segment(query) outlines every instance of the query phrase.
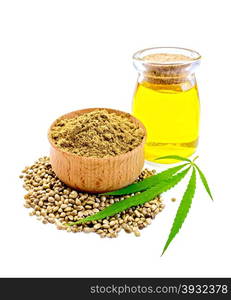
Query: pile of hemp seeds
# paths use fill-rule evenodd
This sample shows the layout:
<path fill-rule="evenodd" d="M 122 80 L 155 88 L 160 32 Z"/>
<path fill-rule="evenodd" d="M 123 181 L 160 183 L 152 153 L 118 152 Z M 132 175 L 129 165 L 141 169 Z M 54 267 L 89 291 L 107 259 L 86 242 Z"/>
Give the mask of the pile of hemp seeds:
<path fill-rule="evenodd" d="M 96 213 L 108 206 L 114 203 L 134 195 L 135 194 L 127 195 L 122 197 L 114 196 L 107 196 L 95 194 L 91 194 L 73 189 L 67 186 L 61 181 L 58 178 L 52 170 L 49 158 L 45 156 L 40 158 L 32 165 L 25 168 L 20 176 L 24 182 L 23 186 L 28 193 L 24 196 L 25 201 L 24 206 L 30 209 L 29 215 L 34 216 L 44 224 L 50 223 L 56 225 L 57 229 L 69 232 L 83 232 L 87 233 L 94 232 L 103 237 L 115 238 L 122 229 L 127 233 L 134 233 L 135 236 L 140 236 L 140 230 L 148 226 L 159 212 L 163 211 L 164 205 L 160 196 L 142 205 L 130 208 L 111 217 L 108 217 L 102 220 L 88 222 L 80 225 L 67 226 L 67 223 L 79 220 Z M 136 181 L 140 181 L 147 177 L 155 174 L 155 171 L 144 169 Z"/>

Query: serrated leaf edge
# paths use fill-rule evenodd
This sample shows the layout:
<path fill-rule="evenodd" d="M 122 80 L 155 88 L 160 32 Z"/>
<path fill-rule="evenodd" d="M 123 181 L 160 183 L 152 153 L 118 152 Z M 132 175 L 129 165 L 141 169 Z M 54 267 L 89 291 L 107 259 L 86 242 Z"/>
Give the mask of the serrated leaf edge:
<path fill-rule="evenodd" d="M 180 204 L 173 222 L 169 235 L 164 247 L 162 254 L 163 255 L 181 228 L 186 218 L 191 207 L 193 197 L 194 197 L 196 189 L 196 172 L 194 167 L 189 181 L 186 189 L 184 193 Z M 186 210 L 184 213 L 184 206 L 189 200 L 188 207 L 186 205 Z"/>
<path fill-rule="evenodd" d="M 208 194 L 212 200 L 214 200 L 210 189 L 208 183 L 208 182 L 204 174 L 198 166 L 194 163 L 194 165 L 198 172 L 203 185 Z"/>

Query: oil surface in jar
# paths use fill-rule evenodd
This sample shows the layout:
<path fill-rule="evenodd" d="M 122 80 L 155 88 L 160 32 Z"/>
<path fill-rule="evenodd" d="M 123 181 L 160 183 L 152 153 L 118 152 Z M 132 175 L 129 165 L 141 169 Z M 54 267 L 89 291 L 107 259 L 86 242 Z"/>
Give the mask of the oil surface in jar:
<path fill-rule="evenodd" d="M 199 127 L 199 100 L 197 86 L 186 82 L 178 84 L 157 84 L 145 81 L 138 83 L 134 97 L 133 104 L 133 112 L 134 116 L 141 120 L 147 129 L 147 141 L 145 147 L 145 156 L 146 160 L 155 162 L 156 157 L 168 155 L 179 155 L 185 157 L 189 157 L 195 152 L 198 141 Z M 174 160 L 167 159 L 165 160 L 161 160 L 161 163 L 174 163 Z"/>

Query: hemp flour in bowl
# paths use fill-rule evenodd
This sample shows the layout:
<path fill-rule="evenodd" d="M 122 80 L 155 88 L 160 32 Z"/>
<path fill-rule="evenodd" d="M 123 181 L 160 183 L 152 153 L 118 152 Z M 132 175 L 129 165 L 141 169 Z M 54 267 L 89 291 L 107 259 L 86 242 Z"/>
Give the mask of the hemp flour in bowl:
<path fill-rule="evenodd" d="M 51 130 L 50 135 L 56 145 L 62 150 L 82 156 L 100 158 L 114 156 L 126 153 L 140 145 L 144 137 L 144 130 L 124 115 L 120 115 L 103 109 L 101 110 L 95 110 L 70 119 L 64 119 L 58 120 Z"/>
<path fill-rule="evenodd" d="M 51 153 L 50 157 L 53 170 L 60 179 L 69 186 L 82 190 L 93 192 L 104 192 L 117 189 L 132 183 L 140 173 L 144 163 L 144 145 L 146 137 L 146 130 L 141 122 L 129 114 L 121 111 L 110 109 L 98 108 L 75 111 L 65 115 L 57 119 L 50 128 L 49 133 L 49 139 L 51 146 Z"/>

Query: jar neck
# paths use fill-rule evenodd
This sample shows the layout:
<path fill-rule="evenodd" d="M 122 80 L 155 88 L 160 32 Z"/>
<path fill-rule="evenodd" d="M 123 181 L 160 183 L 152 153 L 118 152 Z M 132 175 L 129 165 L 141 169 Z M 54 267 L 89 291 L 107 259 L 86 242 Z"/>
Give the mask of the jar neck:
<path fill-rule="evenodd" d="M 183 88 L 189 88 L 193 87 L 196 83 L 195 76 L 195 71 L 200 63 L 200 54 L 195 51 L 189 49 L 169 47 L 157 47 L 137 51 L 133 56 L 133 63 L 139 75 L 138 81 L 140 82 L 148 83 L 151 85 L 161 85 L 165 88 L 169 88 L 173 85 L 183 86 Z"/>
<path fill-rule="evenodd" d="M 196 85 L 196 80 L 195 73 L 185 74 L 181 74 L 181 77 L 179 74 L 168 76 L 158 76 L 155 74 L 148 72 L 142 72 L 138 74 L 138 83 L 145 85 L 158 85 L 168 89 L 169 88 L 173 85 L 178 85 L 180 89 L 186 90 L 190 89 Z"/>

